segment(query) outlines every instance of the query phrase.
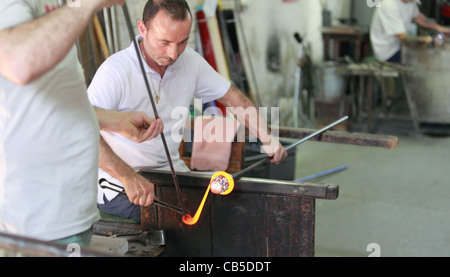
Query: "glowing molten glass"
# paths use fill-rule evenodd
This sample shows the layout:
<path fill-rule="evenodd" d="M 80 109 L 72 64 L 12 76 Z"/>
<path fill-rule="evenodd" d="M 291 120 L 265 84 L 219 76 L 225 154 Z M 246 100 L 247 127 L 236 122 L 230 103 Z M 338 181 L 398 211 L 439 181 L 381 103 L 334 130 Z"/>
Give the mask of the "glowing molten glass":
<path fill-rule="evenodd" d="M 225 172 L 217 172 L 212 176 L 210 184 L 211 188 L 211 192 L 215 194 L 226 195 L 230 194 L 233 191 L 234 187 L 234 181 L 233 177 L 229 174 Z"/>
<path fill-rule="evenodd" d="M 200 205 L 193 218 L 191 215 L 187 214 L 182 218 L 183 223 L 187 225 L 195 225 L 198 221 L 202 212 L 205 203 L 210 190 L 215 194 L 226 195 L 230 194 L 234 188 L 234 181 L 233 177 L 229 174 L 225 172 L 218 172 L 213 175 L 202 200 Z"/>

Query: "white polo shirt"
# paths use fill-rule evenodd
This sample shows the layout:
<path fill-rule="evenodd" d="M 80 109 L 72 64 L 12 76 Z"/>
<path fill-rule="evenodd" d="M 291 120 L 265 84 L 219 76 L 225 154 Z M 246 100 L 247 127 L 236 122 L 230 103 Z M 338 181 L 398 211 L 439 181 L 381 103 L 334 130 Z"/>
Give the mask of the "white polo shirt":
<path fill-rule="evenodd" d="M 97 120 L 86 94 L 86 87 L 83 72 L 74 47 L 60 64 L 39 79 L 25 86 L 15 85 L 0 75 L 0 231 L 46 240 L 55 240 L 67 237 L 87 230 L 100 218 L 96 204 L 99 130 Z M 57 1 L 39 1 L 1 0 L 0 5 L 0 29 L 11 27 L 36 18 L 45 14 L 47 9 L 57 6 Z"/>
<path fill-rule="evenodd" d="M 375 9 L 375 10 L 370 29 L 370 37 L 374 54 L 379 61 L 386 61 L 401 49 L 401 41 L 395 36 L 404 33 L 408 33 L 409 27 L 412 23 L 413 19 L 419 16 L 420 12 L 416 2 L 405 3 L 400 0 L 383 0 L 380 7 Z"/>
<path fill-rule="evenodd" d="M 142 57 L 140 57 L 144 64 L 148 79 L 153 93 L 157 92 L 159 99 L 157 106 L 158 113 L 164 124 L 164 133 L 173 163 L 176 171 L 189 171 L 179 156 L 179 148 L 186 120 L 189 114 L 189 107 L 194 97 L 202 99 L 204 104 L 224 96 L 231 86 L 230 82 L 220 75 L 196 52 L 191 48 L 187 47 L 174 64 L 168 67 L 163 78 L 146 64 Z M 154 119 L 153 110 L 134 46 L 132 43 L 131 46 L 113 55 L 101 65 L 88 89 L 88 96 L 93 106 L 108 110 L 123 111 L 142 111 Z M 125 162 L 137 171 L 143 168 L 151 168 L 165 170 L 170 170 L 162 141 L 160 136 L 152 140 L 141 143 L 136 143 L 117 134 L 101 130 L 101 135 L 115 153 Z M 97 202 L 103 204 L 103 192 L 109 201 L 118 194 L 108 189 L 99 188 Z M 99 179 L 103 178 L 111 182 L 123 186 L 120 182 L 99 168 Z"/>

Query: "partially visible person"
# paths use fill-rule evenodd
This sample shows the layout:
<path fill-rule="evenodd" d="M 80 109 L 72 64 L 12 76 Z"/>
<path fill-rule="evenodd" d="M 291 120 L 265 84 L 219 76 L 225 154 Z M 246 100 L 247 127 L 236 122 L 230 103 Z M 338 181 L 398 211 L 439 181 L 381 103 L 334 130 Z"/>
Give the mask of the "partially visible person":
<path fill-rule="evenodd" d="M 429 36 L 415 36 L 408 34 L 409 27 L 413 22 L 425 28 L 433 30 L 440 33 L 450 33 L 450 29 L 433 22 L 426 17 L 419 9 L 417 0 L 383 0 L 380 7 L 376 8 L 372 20 L 370 28 L 370 37 L 373 50 L 377 60 L 384 62 L 401 63 L 401 48 L 403 44 L 410 45 L 429 44 L 433 43 L 433 37 Z"/>
<path fill-rule="evenodd" d="M 276 137 L 267 132 L 267 125 L 252 102 L 239 90 L 219 74 L 196 52 L 187 46 L 192 26 L 192 15 L 186 0 L 149 0 L 144 8 L 143 19 L 138 22 L 140 55 L 138 58 L 133 44 L 128 48 L 113 55 L 101 65 L 89 87 L 88 94 L 92 105 L 103 109 L 120 111 L 141 110 L 153 117 L 153 111 L 138 59 L 143 62 L 160 117 L 164 123 L 164 132 L 175 170 L 181 172 L 190 170 L 179 157 L 178 151 L 180 142 L 172 137 L 172 130 L 181 130 L 186 118 L 174 118 L 172 112 L 182 109 L 187 111 L 194 97 L 202 99 L 204 103 L 216 100 L 228 107 L 240 107 L 242 111 L 254 109 L 256 117 L 251 120 L 241 115 L 236 115 L 251 132 L 263 142 L 264 148 L 272 163 L 279 163 L 288 155 Z M 101 210 L 108 213 L 140 221 L 140 206 L 150 206 L 154 200 L 154 185 L 136 172 L 143 168 L 151 168 L 159 170 L 170 170 L 161 139 L 159 138 L 140 144 L 124 139 L 111 132 L 101 132 L 98 204 Z M 122 187 L 126 195 L 113 191 L 116 186 Z"/>
<path fill-rule="evenodd" d="M 13 234 L 48 241 L 71 241 L 83 246 L 89 246 L 92 226 L 99 218 L 96 202 L 96 188 L 99 147 L 99 128 L 117 132 L 136 141 L 143 141 L 159 134 L 162 128 L 161 120 L 152 120 L 141 112 L 121 113 L 96 109 L 96 114 L 87 97 L 84 75 L 77 57 L 75 42 L 97 11 L 116 4 L 123 4 L 124 0 L 98 0 L 80 1 L 80 7 L 59 6 L 57 0 L 1 0 L 0 6 L 0 232 Z"/>

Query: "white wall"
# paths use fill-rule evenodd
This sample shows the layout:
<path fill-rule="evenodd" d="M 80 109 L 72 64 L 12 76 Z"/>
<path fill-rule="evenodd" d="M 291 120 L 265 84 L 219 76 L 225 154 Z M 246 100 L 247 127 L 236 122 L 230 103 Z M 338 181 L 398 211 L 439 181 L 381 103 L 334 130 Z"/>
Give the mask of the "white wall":
<path fill-rule="evenodd" d="M 246 7 L 241 15 L 244 34 L 240 33 L 241 51 L 243 55 L 244 64 L 247 71 L 247 76 L 251 81 L 252 94 L 259 92 L 260 106 L 276 106 L 280 97 L 292 92 L 294 87 L 295 72 L 297 57 L 298 44 L 294 38 L 294 33 L 298 32 L 305 39 L 305 44 L 311 47 L 313 60 L 318 61 L 322 59 L 323 45 L 320 32 L 321 20 L 321 8 L 318 0 L 300 0 L 296 2 L 285 3 L 280 0 L 246 0 Z M 278 44 L 280 60 L 280 70 L 276 72 L 270 71 L 267 65 L 269 48 Z M 247 52 L 251 54 L 250 58 L 253 65 L 254 74 L 249 73 L 250 68 Z M 242 36 L 246 39 L 248 47 L 246 52 L 244 48 Z M 255 80 L 251 79 L 252 75 L 256 75 Z"/>
<path fill-rule="evenodd" d="M 300 33 L 309 49 L 313 62 L 317 64 L 323 60 L 323 43 L 320 28 L 322 24 L 321 8 L 321 0 L 300 0 L 293 2 L 284 2 L 280 0 L 241 0 L 243 7 L 240 17 L 243 25 L 243 33 L 239 32 L 240 40 L 240 46 L 247 75 L 250 80 L 252 95 L 259 91 L 258 98 L 261 106 L 276 106 L 280 97 L 292 94 L 294 86 L 298 44 L 293 36 L 295 32 Z M 329 7 L 332 11 L 333 18 L 348 17 L 349 0 L 327 0 Z M 131 43 L 121 9 L 119 7 L 117 14 L 119 29 L 120 45 L 121 49 L 128 47 Z M 127 4 L 134 24 L 142 17 L 142 11 L 147 0 L 128 0 Z M 268 49 L 278 44 L 280 68 L 277 72 L 270 71 L 267 65 Z M 187 0 L 195 14 L 195 5 L 202 4 L 203 0 Z M 235 0 L 222 0 L 224 7 L 234 7 Z M 244 49 L 243 36 L 247 41 L 248 49 Z M 192 47 L 195 39 L 193 34 L 190 43 Z M 250 68 L 249 57 L 254 66 Z M 254 68 L 254 75 L 249 71 Z M 245 55 L 250 52 L 250 57 Z M 254 80 L 250 77 L 257 76 Z M 137 27 L 134 31 L 137 35 Z"/>

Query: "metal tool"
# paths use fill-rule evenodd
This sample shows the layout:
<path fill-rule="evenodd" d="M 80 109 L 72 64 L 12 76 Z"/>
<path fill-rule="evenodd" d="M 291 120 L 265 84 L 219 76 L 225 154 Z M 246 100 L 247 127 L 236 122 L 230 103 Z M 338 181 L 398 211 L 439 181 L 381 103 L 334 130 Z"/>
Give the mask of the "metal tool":
<path fill-rule="evenodd" d="M 317 135 L 322 133 L 335 126 L 341 123 L 349 118 L 350 117 L 346 116 L 342 118 L 319 130 L 313 133 L 293 144 L 292 144 L 285 148 L 286 152 L 290 151 L 302 143 Z M 270 160 L 270 157 L 266 157 L 242 170 L 231 175 L 233 179 L 237 179 L 253 169 L 261 165 Z"/>
<path fill-rule="evenodd" d="M 165 208 L 174 212 L 184 215 L 183 210 L 180 208 L 161 201 L 157 199 L 154 199 L 153 204 L 154 204 L 160 207 Z M 127 195 L 125 191 L 122 190 L 123 188 L 113 183 L 111 183 L 106 180 L 103 180 L 105 181 L 112 186 L 116 187 L 117 189 L 106 186 L 101 184 L 103 181 L 101 180 L 100 179 L 99 186 L 104 189 L 108 189 L 112 191 L 116 192 L 120 194 Z"/>
<path fill-rule="evenodd" d="M 226 190 L 221 193 L 217 191 L 215 194 L 224 195 L 228 195 L 233 191 L 234 187 L 234 180 L 239 178 L 249 171 L 257 167 L 270 160 L 270 157 L 265 157 L 265 158 L 257 162 L 242 170 L 231 175 L 226 172 L 217 172 L 213 175 L 202 200 L 196 212 L 193 217 L 188 214 L 183 216 L 182 221 L 187 225 L 195 225 L 198 221 L 201 215 L 207 197 L 211 189 L 211 183 L 216 182 L 216 178 L 220 178 L 222 183 L 226 184 Z M 285 148 L 287 152 L 293 149 L 302 143 L 315 136 L 348 119 L 348 115 L 313 133 L 293 144 Z"/>
<path fill-rule="evenodd" d="M 152 106 L 155 117 L 160 119 L 153 96 L 145 70 L 141 57 L 141 55 L 138 44 L 135 37 L 130 18 L 126 2 L 122 6 L 129 33 L 135 47 L 136 52 L 137 56 L 145 83 Z M 163 131 L 160 136 L 162 140 L 167 158 L 170 168 L 174 182 L 181 206 L 182 214 L 185 215 L 187 214 L 183 203 L 181 191 L 177 178 L 170 154 L 165 137 Z"/>
<path fill-rule="evenodd" d="M 139 242 L 143 244 L 145 246 L 161 246 L 166 245 L 166 235 L 165 230 L 156 230 L 152 231 L 145 231 L 141 233 L 136 235 L 118 236 L 116 237 L 127 240 L 129 242 Z"/>

